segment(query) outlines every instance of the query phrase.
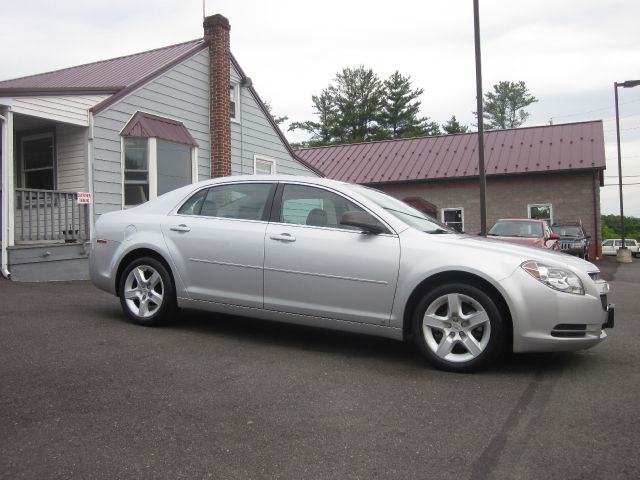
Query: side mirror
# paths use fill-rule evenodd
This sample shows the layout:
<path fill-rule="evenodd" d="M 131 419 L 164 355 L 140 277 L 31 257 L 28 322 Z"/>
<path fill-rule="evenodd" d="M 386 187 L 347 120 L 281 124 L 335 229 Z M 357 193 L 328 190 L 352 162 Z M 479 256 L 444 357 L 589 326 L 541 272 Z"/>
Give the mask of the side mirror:
<path fill-rule="evenodd" d="M 549 239 L 553 240 L 557 240 L 561 238 L 559 234 L 555 233 L 552 232 L 549 237 Z"/>
<path fill-rule="evenodd" d="M 342 216 L 340 223 L 341 225 L 352 226 L 358 228 L 367 233 L 378 234 L 383 233 L 386 229 L 373 216 L 366 212 L 360 211 L 347 211 Z"/>
<path fill-rule="evenodd" d="M 584 238 L 589 239 L 591 238 L 591 235 L 585 235 L 587 236 Z"/>

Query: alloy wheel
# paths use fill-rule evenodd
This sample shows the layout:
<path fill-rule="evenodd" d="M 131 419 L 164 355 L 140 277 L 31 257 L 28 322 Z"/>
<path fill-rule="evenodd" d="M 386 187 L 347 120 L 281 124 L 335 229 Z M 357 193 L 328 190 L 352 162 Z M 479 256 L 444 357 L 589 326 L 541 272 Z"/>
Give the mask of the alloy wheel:
<path fill-rule="evenodd" d="M 491 337 L 491 325 L 489 316 L 480 303 L 470 296 L 459 293 L 448 293 L 433 300 L 427 307 L 422 320 L 422 327 L 426 346 L 438 357 L 449 362 L 456 363 L 468 362 L 480 356 L 486 349 Z"/>
<path fill-rule="evenodd" d="M 165 289 L 160 273 L 152 267 L 148 265 L 138 265 L 130 271 L 125 281 L 124 290 L 124 297 L 127 308 L 136 316 L 142 319 L 147 319 L 155 315 L 162 305 L 164 300 Z"/>

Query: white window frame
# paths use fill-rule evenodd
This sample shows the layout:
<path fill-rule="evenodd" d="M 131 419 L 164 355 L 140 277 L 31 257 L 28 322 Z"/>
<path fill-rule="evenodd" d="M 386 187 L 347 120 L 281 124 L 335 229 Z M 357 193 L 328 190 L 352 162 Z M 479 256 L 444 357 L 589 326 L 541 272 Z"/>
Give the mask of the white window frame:
<path fill-rule="evenodd" d="M 234 123 L 241 123 L 240 112 L 240 90 L 241 86 L 239 82 L 231 81 L 230 84 L 230 90 L 233 89 L 233 96 L 234 96 L 233 100 L 235 108 L 231 113 L 232 113 L 230 120 Z M 231 100 L 231 93 L 230 95 L 230 102 Z"/>
<path fill-rule="evenodd" d="M 149 186 L 149 200 L 153 200 L 158 197 L 157 192 L 157 137 L 149 137 L 147 140 L 147 157 L 148 163 L 147 167 Z M 125 205 L 125 150 L 125 137 L 121 137 L 121 205 L 123 209 L 130 208 L 138 205 Z M 189 144 L 191 151 L 191 165 L 192 173 L 191 184 L 198 183 L 198 147 Z"/>
<path fill-rule="evenodd" d="M 445 212 L 450 211 L 458 211 L 458 209 L 461 213 L 461 231 L 464 232 L 464 217 L 465 219 L 464 211 L 464 207 L 448 207 L 446 208 L 442 208 L 441 211 L 441 221 L 446 224 L 445 219 Z"/>
<path fill-rule="evenodd" d="M 549 203 L 544 203 L 528 204 L 527 207 L 527 218 L 532 219 L 531 213 L 531 209 L 534 207 L 549 207 L 550 216 L 549 217 L 548 221 L 549 227 L 554 224 L 553 223 L 553 206 L 551 202 L 547 202 Z"/>
<path fill-rule="evenodd" d="M 270 175 L 272 175 L 276 174 L 276 167 L 277 163 L 276 159 L 262 155 L 254 154 L 254 174 L 257 174 L 257 166 L 258 162 L 268 163 L 271 164 L 271 171 Z"/>

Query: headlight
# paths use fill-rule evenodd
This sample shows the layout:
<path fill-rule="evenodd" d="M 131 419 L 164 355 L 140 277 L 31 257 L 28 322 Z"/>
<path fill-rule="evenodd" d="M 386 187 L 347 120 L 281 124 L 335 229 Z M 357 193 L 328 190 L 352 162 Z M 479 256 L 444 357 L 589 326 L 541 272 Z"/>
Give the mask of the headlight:
<path fill-rule="evenodd" d="M 584 291 L 583 285 L 580 279 L 572 272 L 568 270 L 556 267 L 549 266 L 535 261 L 527 261 L 520 265 L 524 270 L 536 279 L 551 288 L 560 291 L 568 293 L 583 295 Z"/>

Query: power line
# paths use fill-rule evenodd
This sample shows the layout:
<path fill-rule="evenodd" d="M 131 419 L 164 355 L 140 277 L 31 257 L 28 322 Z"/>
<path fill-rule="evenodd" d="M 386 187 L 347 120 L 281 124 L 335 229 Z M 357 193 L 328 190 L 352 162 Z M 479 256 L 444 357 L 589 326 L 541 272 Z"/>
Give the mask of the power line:
<path fill-rule="evenodd" d="M 601 111 L 610 110 L 614 108 L 613 104 L 612 106 L 600 108 L 592 110 L 575 113 L 571 114 L 559 115 L 555 115 L 550 117 L 551 119 L 562 118 L 577 116 Z M 640 102 L 640 98 L 636 100 L 634 100 L 622 103 L 619 103 L 619 105 L 626 105 L 634 103 Z"/>

